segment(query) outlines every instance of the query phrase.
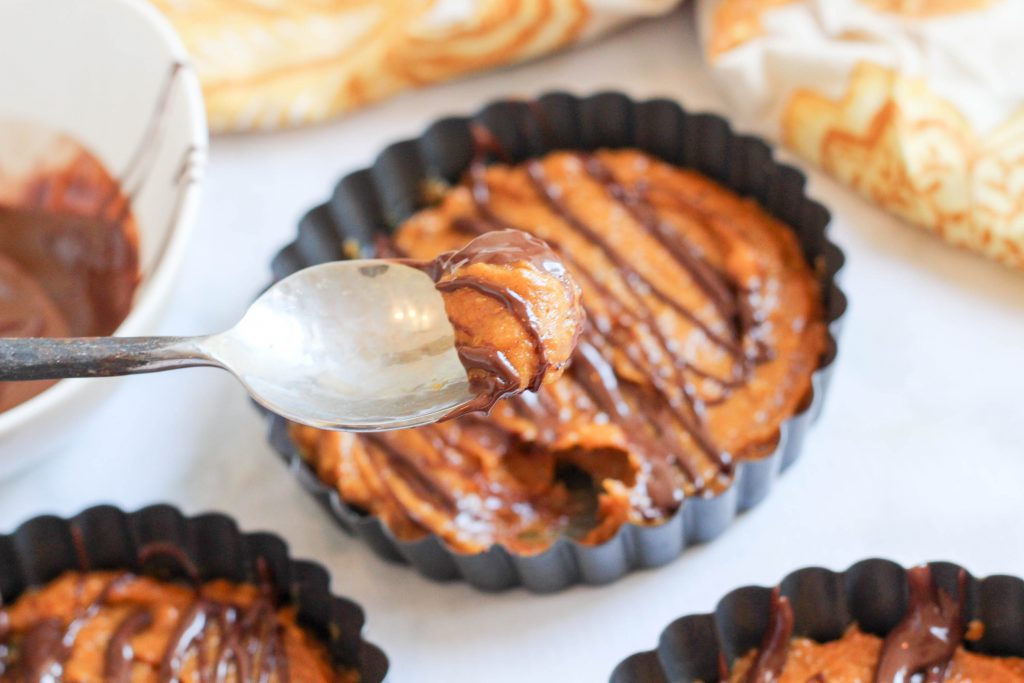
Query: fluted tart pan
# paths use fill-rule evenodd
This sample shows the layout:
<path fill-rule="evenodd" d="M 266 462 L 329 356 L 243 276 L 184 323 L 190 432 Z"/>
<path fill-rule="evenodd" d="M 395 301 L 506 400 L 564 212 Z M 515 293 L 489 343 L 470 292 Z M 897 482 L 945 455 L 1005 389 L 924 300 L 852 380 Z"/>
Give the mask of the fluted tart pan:
<path fill-rule="evenodd" d="M 770 624 L 773 587 L 746 586 L 727 594 L 712 613 L 681 617 L 662 630 L 656 649 L 632 655 L 621 662 L 611 675 L 611 683 L 716 683 L 721 681 L 721 667 L 759 647 Z M 884 637 L 905 617 L 909 602 L 908 570 L 889 560 L 868 558 L 839 573 L 818 567 L 804 568 L 787 575 L 778 586 L 781 595 L 787 598 L 793 614 L 793 634 L 821 642 L 837 641 L 853 623 L 864 632 Z M 963 606 L 963 625 L 976 621 L 985 625 L 980 638 L 963 641 L 968 650 L 986 655 L 1024 657 L 1024 582 L 1019 578 L 1000 575 L 977 579 L 960 566 L 947 562 L 928 563 L 934 585 Z"/>
<path fill-rule="evenodd" d="M 716 496 L 687 498 L 672 517 L 657 526 L 624 525 L 611 539 L 599 545 L 586 545 L 564 537 L 539 554 L 519 555 L 498 544 L 477 555 L 455 551 L 433 534 L 414 541 L 397 539 L 380 520 L 342 501 L 337 491 L 321 482 L 290 441 L 285 420 L 269 414 L 269 440 L 306 489 L 328 509 L 342 529 L 361 538 L 383 558 L 409 564 L 424 575 L 437 580 L 462 579 L 483 590 L 498 590 L 520 585 L 537 592 L 555 591 L 576 583 L 603 584 L 621 577 L 633 569 L 663 565 L 678 556 L 687 545 L 710 540 L 725 530 L 737 515 L 767 497 L 778 475 L 799 458 L 807 429 L 820 412 L 836 356 L 836 344 L 847 303 L 835 280 L 845 256 L 826 236 L 831 214 L 804 193 L 805 177 L 797 170 L 774 160 L 770 147 L 760 139 L 734 133 L 727 122 L 716 115 L 687 113 L 675 102 L 663 99 L 635 101 L 621 93 L 601 93 L 584 98 L 556 91 L 531 102 L 497 101 L 470 117 L 445 118 L 431 125 L 421 137 L 388 146 L 370 168 L 349 174 L 338 183 L 330 200 L 310 210 L 300 221 L 297 238 L 278 253 L 271 264 L 275 280 L 309 266 L 338 259 L 374 256 L 374 236 L 392 233 L 405 219 L 430 203 L 425 187 L 457 183 L 474 156 L 470 124 L 480 123 L 496 137 L 513 163 L 561 149 L 635 148 L 675 165 L 695 169 L 741 195 L 751 197 L 793 229 L 820 284 L 828 333 L 826 350 L 812 379 L 812 397 L 799 412 L 783 423 L 777 448 L 764 458 L 740 463 L 731 486 Z M 543 118 L 544 140 L 522 135 L 522 131 L 539 130 L 538 117 Z"/>
<path fill-rule="evenodd" d="M 359 672 L 361 683 L 379 683 L 384 680 L 389 666 L 387 658 L 379 648 L 363 640 L 364 610 L 353 601 L 331 594 L 329 573 L 319 564 L 291 558 L 285 541 L 271 533 L 243 533 L 229 516 L 214 513 L 188 517 L 170 505 L 154 505 L 129 513 L 107 504 L 87 509 L 72 517 L 38 516 L 22 524 L 12 533 L 0 536 L 0 595 L 4 604 L 11 604 L 23 591 L 42 586 L 67 571 L 125 570 L 163 580 L 188 580 L 183 567 L 162 553 L 148 559 L 145 550 L 157 547 L 171 549 L 186 556 L 203 581 L 222 578 L 238 583 L 262 583 L 269 576 L 279 604 L 295 606 L 298 623 L 325 643 L 334 666 Z"/>

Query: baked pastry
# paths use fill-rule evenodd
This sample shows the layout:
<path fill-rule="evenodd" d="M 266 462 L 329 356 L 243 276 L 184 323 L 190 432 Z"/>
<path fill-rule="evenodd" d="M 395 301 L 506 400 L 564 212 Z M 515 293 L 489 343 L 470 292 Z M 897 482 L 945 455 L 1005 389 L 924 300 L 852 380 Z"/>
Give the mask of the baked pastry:
<path fill-rule="evenodd" d="M 293 608 L 276 607 L 269 588 L 218 580 L 192 585 L 165 582 L 125 572 L 67 572 L 41 588 L 22 594 L 13 604 L 0 609 L 0 681 L 104 681 L 130 683 L 153 681 L 256 683 L 359 681 L 356 672 L 335 670 L 325 646 L 298 625 Z"/>
<path fill-rule="evenodd" d="M 458 249 L 480 234 L 511 228 L 527 231 L 551 245 L 581 287 L 587 319 L 569 368 L 560 380 L 496 405 L 488 417 L 473 415 L 415 430 L 357 435 L 293 427 L 292 438 L 324 482 L 337 488 L 344 500 L 381 518 L 401 540 L 437 534 L 456 550 L 474 553 L 499 543 L 520 554 L 538 553 L 565 534 L 588 544 L 609 539 L 624 523 L 659 524 L 675 513 L 685 496 L 713 495 L 730 486 L 738 461 L 759 458 L 776 448 L 781 424 L 807 404 L 826 343 L 820 288 L 794 233 L 755 204 L 694 171 L 679 169 L 633 149 L 590 153 L 558 152 L 518 165 L 474 163 L 463 183 L 448 190 L 437 205 L 415 214 L 396 231 L 389 254 L 421 260 Z"/>
<path fill-rule="evenodd" d="M 983 0 L 851 0 L 823 4 L 815 0 L 708 0 L 697 4 L 697 20 L 711 75 L 719 85 L 731 111 L 762 134 L 776 139 L 873 203 L 959 247 L 970 249 L 1017 269 L 1024 269 L 1024 210 L 1019 175 L 1024 147 L 1024 91 L 995 85 L 1014 82 L 1024 55 L 1016 28 L 1024 24 L 1024 3 Z"/>
<path fill-rule="evenodd" d="M 204 0 L 153 0 L 153 4 L 164 12 L 184 42 L 199 74 L 211 132 L 254 130 L 294 126 L 323 120 L 407 90 L 490 68 L 505 66 L 560 50 L 638 18 L 665 14 L 679 0 L 574 0 L 570 2 L 536 2 L 529 0 L 435 0 L 422 4 L 399 0 L 321 0 L 313 3 L 278 0 L 208 2 Z"/>
<path fill-rule="evenodd" d="M 1024 682 L 1024 659 L 992 656 L 969 651 L 963 647 L 965 641 L 979 638 L 984 631 L 984 623 L 966 621 L 966 573 L 961 570 L 959 599 L 955 599 L 936 585 L 929 567 L 921 566 L 908 570 L 909 602 L 904 617 L 884 638 L 863 632 L 854 623 L 839 640 L 821 643 L 802 637 L 793 637 L 794 616 L 788 601 L 777 589 L 773 592 L 770 623 L 761 648 L 739 659 L 724 679 L 732 683 L 859 683 L 872 680 L 876 683 L 940 682 L 1001 683 Z"/>
<path fill-rule="evenodd" d="M 456 348 L 478 399 L 455 414 L 490 410 L 498 399 L 534 390 L 559 378 L 568 363 L 582 327 L 584 316 L 580 301 L 580 289 L 560 259 L 544 242 L 520 230 L 501 230 L 482 234 L 457 251 L 443 254 L 429 264 L 429 270 L 444 300 L 446 313 L 454 328 Z"/>

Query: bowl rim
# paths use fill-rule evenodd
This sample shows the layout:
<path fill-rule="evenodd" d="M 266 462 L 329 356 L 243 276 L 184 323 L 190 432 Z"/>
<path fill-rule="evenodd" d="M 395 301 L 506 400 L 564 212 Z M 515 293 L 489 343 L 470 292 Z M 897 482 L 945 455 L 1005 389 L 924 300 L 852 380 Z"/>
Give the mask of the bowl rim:
<path fill-rule="evenodd" d="M 149 275 L 141 281 L 141 293 L 134 301 L 128 315 L 114 332 L 112 336 L 128 336 L 142 333 L 155 319 L 166 301 L 183 260 L 188 240 L 194 229 L 201 191 L 201 173 L 196 173 L 191 181 L 183 183 L 178 201 L 178 214 L 158 250 Z M 106 0 L 112 11 L 134 14 L 142 25 L 153 31 L 160 44 L 167 48 L 171 59 L 184 65 L 178 80 L 184 95 L 189 143 L 196 151 L 196 158 L 204 165 L 209 141 L 209 136 L 203 97 L 198 77 L 184 43 L 164 15 L 145 0 Z M 0 436 L 14 432 L 82 393 L 89 379 L 66 379 L 24 402 L 0 414 Z"/>

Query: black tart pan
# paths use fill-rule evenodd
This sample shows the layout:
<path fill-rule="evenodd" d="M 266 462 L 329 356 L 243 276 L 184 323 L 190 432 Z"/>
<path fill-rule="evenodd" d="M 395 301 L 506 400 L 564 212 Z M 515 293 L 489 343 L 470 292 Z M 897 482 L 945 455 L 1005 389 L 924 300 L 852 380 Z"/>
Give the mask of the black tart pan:
<path fill-rule="evenodd" d="M 845 261 L 842 252 L 827 239 L 830 212 L 804 194 L 805 178 L 798 170 L 774 161 L 770 147 L 760 139 L 735 134 L 726 121 L 716 115 L 687 113 L 675 102 L 663 99 L 635 101 L 621 93 L 602 93 L 582 98 L 556 91 L 531 102 L 505 100 L 492 103 L 473 116 L 442 119 L 431 125 L 421 137 L 388 146 L 372 166 L 342 178 L 329 201 L 310 210 L 300 221 L 297 238 L 278 253 L 271 264 L 275 281 L 309 266 L 338 259 L 373 257 L 374 235 L 393 232 L 408 216 L 430 204 L 427 187 L 456 184 L 471 162 L 474 147 L 469 125 L 480 122 L 497 138 L 513 164 L 558 149 L 636 148 L 678 166 L 695 169 L 742 195 L 752 197 L 796 232 L 807 258 L 820 280 L 829 339 L 819 370 L 813 376 L 813 397 L 804 409 L 783 424 L 777 449 L 764 458 L 739 464 L 733 485 L 718 496 L 688 498 L 674 516 L 658 526 L 624 525 L 614 537 L 597 547 L 562 538 L 541 554 L 517 555 L 499 544 L 477 555 L 454 551 L 435 535 L 412 541 L 398 540 L 378 519 L 345 503 L 334 489 L 321 483 L 288 439 L 286 420 L 269 415 L 269 440 L 309 492 L 329 510 L 342 528 L 366 541 L 382 558 L 408 563 L 424 575 L 437 580 L 463 579 L 479 589 L 498 590 L 520 585 L 537 592 L 552 592 L 576 583 L 603 584 L 619 578 L 634 569 L 662 565 L 677 557 L 687 545 L 713 539 L 739 514 L 767 497 L 777 476 L 799 457 L 807 428 L 819 414 L 836 355 L 836 340 L 847 304 L 834 279 Z"/>
<path fill-rule="evenodd" d="M 729 663 L 760 646 L 769 621 L 772 588 L 749 586 L 732 591 L 719 602 L 714 613 L 680 617 L 661 632 L 657 649 L 632 655 L 618 665 L 611 676 L 611 683 L 719 683 L 719 659 Z M 795 619 L 793 635 L 807 637 L 819 642 L 837 640 L 854 622 L 864 631 L 883 637 L 904 617 L 908 603 L 907 569 L 884 559 L 867 559 L 840 573 L 817 567 L 800 569 L 788 575 L 779 585 L 781 594 L 789 599 Z M 960 599 L 960 572 L 965 572 L 965 624 L 979 619 L 985 626 L 982 638 L 963 642 L 967 649 L 987 655 L 1024 657 L 1024 581 L 1016 577 L 996 575 L 978 580 L 952 562 L 928 563 L 936 586 L 954 598 Z"/>
<path fill-rule="evenodd" d="M 154 505 L 131 513 L 105 505 L 90 508 L 69 519 L 43 515 L 25 522 L 12 533 L 0 536 L 0 596 L 5 604 L 11 604 L 25 590 L 43 585 L 70 570 L 126 570 L 164 580 L 184 580 L 188 578 L 180 564 L 158 554 L 140 564 L 144 548 L 157 546 L 177 548 L 191 560 L 203 581 L 222 578 L 238 583 L 260 582 L 262 565 L 266 567 L 281 604 L 296 606 L 299 623 L 326 644 L 334 665 L 359 671 L 362 683 L 382 683 L 390 665 L 382 650 L 362 640 L 363 609 L 352 601 L 331 594 L 329 575 L 325 568 L 315 563 L 291 559 L 285 541 L 270 533 L 242 533 L 232 519 L 219 513 L 189 517 L 170 505 Z"/>

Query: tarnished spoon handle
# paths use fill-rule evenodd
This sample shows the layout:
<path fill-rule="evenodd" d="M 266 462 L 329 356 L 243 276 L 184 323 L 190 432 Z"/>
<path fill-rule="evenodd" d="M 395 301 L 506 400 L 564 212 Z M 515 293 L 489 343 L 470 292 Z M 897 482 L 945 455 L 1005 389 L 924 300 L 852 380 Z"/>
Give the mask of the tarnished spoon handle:
<path fill-rule="evenodd" d="M 219 365 L 202 348 L 203 337 L 97 337 L 60 339 L 42 338 L 0 338 L 0 381 L 40 380 L 79 377 L 101 377 L 153 372 L 185 367 Z"/>

